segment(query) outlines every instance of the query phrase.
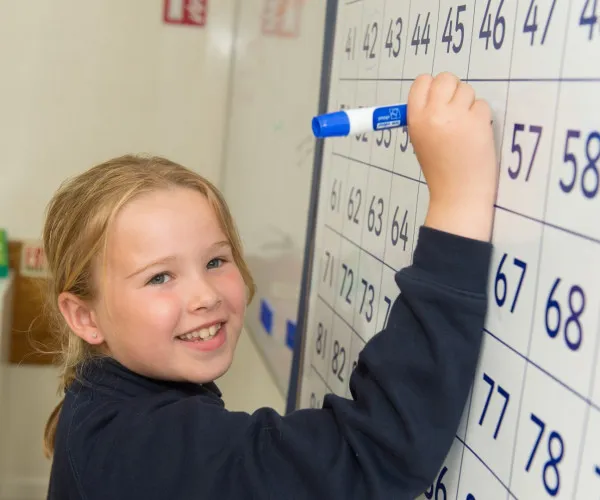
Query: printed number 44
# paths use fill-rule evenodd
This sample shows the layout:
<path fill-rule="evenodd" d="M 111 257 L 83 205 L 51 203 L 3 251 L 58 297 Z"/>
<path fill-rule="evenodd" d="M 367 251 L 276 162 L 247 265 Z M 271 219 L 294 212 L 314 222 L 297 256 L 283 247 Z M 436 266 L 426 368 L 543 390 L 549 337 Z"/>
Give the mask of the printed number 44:
<path fill-rule="evenodd" d="M 415 46 L 415 56 L 418 52 L 419 45 L 425 45 L 425 54 L 427 54 L 428 47 L 431 41 L 430 36 L 430 19 L 431 13 L 427 12 L 424 24 L 422 27 L 422 34 L 421 31 L 421 27 L 420 23 L 421 13 L 418 14 L 413 33 L 411 42 L 411 46 Z"/>

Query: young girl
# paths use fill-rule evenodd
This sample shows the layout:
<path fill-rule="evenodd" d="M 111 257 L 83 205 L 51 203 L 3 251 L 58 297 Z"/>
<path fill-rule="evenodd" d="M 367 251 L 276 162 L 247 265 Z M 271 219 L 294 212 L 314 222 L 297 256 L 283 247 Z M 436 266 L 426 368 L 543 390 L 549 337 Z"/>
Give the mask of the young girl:
<path fill-rule="evenodd" d="M 165 159 L 123 156 L 92 168 L 61 187 L 49 205 L 43 238 L 52 278 L 51 289 L 62 342 L 62 388 L 66 396 L 47 422 L 45 441 L 47 452 L 54 455 L 48 497 L 55 500 L 214 499 L 412 499 L 426 489 L 438 472 L 454 438 L 476 367 L 487 305 L 486 288 L 491 247 L 490 238 L 497 179 L 497 167 L 489 107 L 475 96 L 472 88 L 446 72 L 434 78 L 428 75 L 417 78 L 410 90 L 408 114 L 411 138 L 430 191 L 430 203 L 411 266 L 395 276 L 401 292 L 391 310 L 387 326 L 364 347 L 350 381 L 353 399 L 327 395 L 321 409 L 303 409 L 283 417 L 267 407 L 250 414 L 226 411 L 214 382 L 229 368 L 254 287 L 228 207 L 214 186 L 195 173 Z"/>

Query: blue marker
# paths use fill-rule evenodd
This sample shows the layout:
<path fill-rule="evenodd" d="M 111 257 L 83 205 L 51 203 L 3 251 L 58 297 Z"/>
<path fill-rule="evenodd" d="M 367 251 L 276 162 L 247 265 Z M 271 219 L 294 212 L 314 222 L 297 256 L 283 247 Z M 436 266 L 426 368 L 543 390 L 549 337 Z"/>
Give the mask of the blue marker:
<path fill-rule="evenodd" d="M 402 127 L 407 125 L 407 104 L 395 104 L 383 106 L 342 110 L 314 117 L 312 121 L 312 127 L 314 135 L 318 138 L 333 137 L 341 137 L 353 134 L 358 134 L 392 128 Z"/>

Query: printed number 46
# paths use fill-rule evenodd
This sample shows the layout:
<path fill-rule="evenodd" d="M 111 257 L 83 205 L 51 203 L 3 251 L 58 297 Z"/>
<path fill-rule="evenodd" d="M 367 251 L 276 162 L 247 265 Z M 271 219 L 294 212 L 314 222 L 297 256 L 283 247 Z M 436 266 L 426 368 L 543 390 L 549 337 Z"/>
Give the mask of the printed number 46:
<path fill-rule="evenodd" d="M 505 0 L 499 0 L 499 4 L 492 22 L 492 14 L 490 9 L 492 0 L 487 0 L 486 6 L 479 32 L 479 38 L 486 41 L 485 49 L 488 50 L 490 38 L 492 38 L 493 46 L 497 51 L 502 47 L 506 32 L 506 19 L 500 14 Z"/>

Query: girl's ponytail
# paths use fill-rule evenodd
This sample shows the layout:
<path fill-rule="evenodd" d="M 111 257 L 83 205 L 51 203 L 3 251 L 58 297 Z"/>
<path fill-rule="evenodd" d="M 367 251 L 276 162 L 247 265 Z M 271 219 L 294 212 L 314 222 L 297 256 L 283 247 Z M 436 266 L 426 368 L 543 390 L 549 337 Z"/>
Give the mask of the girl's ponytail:
<path fill-rule="evenodd" d="M 47 421 L 44 431 L 44 437 L 43 448 L 44 454 L 47 458 L 51 458 L 54 452 L 54 448 L 56 432 L 58 421 L 62 407 L 64 403 L 64 397 L 55 408 L 50 415 Z"/>
<path fill-rule="evenodd" d="M 77 366 L 91 356 L 91 350 L 86 345 L 84 341 L 73 334 L 69 335 L 65 332 L 62 337 L 64 342 L 60 354 L 62 368 L 61 381 L 59 385 L 59 392 L 63 394 L 75 379 L 76 375 Z M 48 458 L 52 458 L 54 451 L 56 432 L 60 415 L 64 402 L 64 396 L 51 413 L 44 428 L 43 449 L 44 455 Z"/>

